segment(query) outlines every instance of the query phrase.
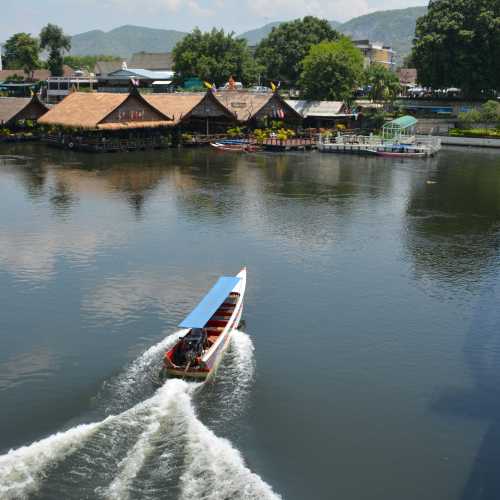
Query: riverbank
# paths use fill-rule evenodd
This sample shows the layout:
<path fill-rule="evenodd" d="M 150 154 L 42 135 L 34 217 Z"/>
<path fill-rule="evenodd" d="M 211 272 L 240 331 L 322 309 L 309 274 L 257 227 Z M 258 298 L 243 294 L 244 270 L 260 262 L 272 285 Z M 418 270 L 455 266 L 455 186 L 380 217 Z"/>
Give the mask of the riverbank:
<path fill-rule="evenodd" d="M 451 146 L 474 147 L 480 147 L 495 148 L 500 149 L 500 139 L 486 138 L 477 138 L 461 137 L 441 136 L 441 144 L 445 146 L 449 145 Z"/>

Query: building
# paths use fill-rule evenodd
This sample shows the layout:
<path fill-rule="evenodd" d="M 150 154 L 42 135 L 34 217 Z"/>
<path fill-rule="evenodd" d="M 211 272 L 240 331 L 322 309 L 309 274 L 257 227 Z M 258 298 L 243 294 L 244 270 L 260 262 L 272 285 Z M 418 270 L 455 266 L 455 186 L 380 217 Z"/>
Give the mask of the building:
<path fill-rule="evenodd" d="M 164 113 L 173 118 L 173 125 L 179 125 L 182 130 L 187 130 L 208 135 L 216 133 L 226 132 L 227 128 L 237 123 L 236 116 L 227 109 L 215 96 L 212 92 L 202 92 L 190 93 L 185 92 L 181 93 L 159 94 L 144 95 L 145 99 L 154 107 Z"/>
<path fill-rule="evenodd" d="M 358 40 L 353 42 L 356 47 L 363 53 L 364 59 L 364 64 L 366 68 L 373 64 L 381 64 L 389 69 L 394 70 L 396 62 L 395 61 L 395 53 L 391 47 L 378 43 L 372 43 L 368 40 Z"/>
<path fill-rule="evenodd" d="M 116 93 L 107 93 L 73 92 L 49 111 L 39 120 L 39 124 L 50 128 L 55 131 L 48 135 L 48 142 L 57 145 L 72 149 L 105 150 L 120 150 L 152 148 L 166 145 L 166 140 L 165 128 L 172 126 L 173 119 L 151 105 L 135 88 L 130 94 Z"/>
<path fill-rule="evenodd" d="M 132 55 L 128 60 L 124 61 L 118 59 L 110 61 L 97 61 L 94 68 L 94 74 L 98 77 L 104 77 L 116 71 L 121 69 L 124 63 L 131 68 L 141 68 L 145 70 L 158 71 L 172 71 L 173 67 L 173 58 L 172 53 L 154 53 L 140 52 Z"/>
<path fill-rule="evenodd" d="M 42 93 L 48 104 L 54 104 L 59 102 L 74 91 L 86 90 L 91 91 L 96 88 L 98 82 L 94 75 L 80 71 L 74 71 L 71 75 L 56 77 L 51 76 L 47 78 L 47 88 Z"/>
<path fill-rule="evenodd" d="M 416 86 L 417 82 L 417 69 L 413 68 L 400 68 L 397 72 L 398 77 L 401 85 L 407 87 Z"/>
<path fill-rule="evenodd" d="M 286 100 L 286 103 L 291 106 L 294 110 L 300 114 L 303 119 L 304 126 L 308 128 L 315 127 L 313 128 L 331 127 L 341 123 L 347 127 L 351 128 L 357 117 L 342 101 L 319 101 L 297 100 Z"/>
<path fill-rule="evenodd" d="M 42 116 L 48 112 L 48 108 L 35 96 L 31 98 L 7 97 L 0 97 L 0 127 L 12 129 L 24 128 L 27 120 L 35 122 L 39 120 Z"/>
<path fill-rule="evenodd" d="M 111 72 L 104 76 L 97 76 L 98 86 L 99 92 L 127 93 L 132 85 L 142 88 L 147 88 L 154 90 L 155 85 L 161 87 L 163 91 L 171 85 L 174 76 L 174 72 L 169 70 L 162 71 L 158 70 L 149 70 L 141 68 L 129 68 L 124 61 L 120 69 Z"/>
<path fill-rule="evenodd" d="M 270 121 L 277 120 L 285 122 L 291 125 L 297 125 L 301 123 L 302 119 L 301 115 L 293 108 L 277 93 L 272 93 L 254 92 L 246 90 L 226 90 L 224 91 L 219 91 L 214 94 L 218 101 L 235 116 L 237 122 L 252 127 L 269 125 Z"/>
<path fill-rule="evenodd" d="M 30 73 L 32 74 L 26 74 L 23 69 L 5 69 L 0 71 L 0 82 L 5 81 L 9 79 L 16 78 L 20 79 L 22 81 L 31 82 L 46 81 L 51 75 L 49 70 L 45 69 L 37 69 Z M 64 64 L 63 69 L 63 76 L 67 77 L 73 74 L 74 70 L 70 67 Z"/>
<path fill-rule="evenodd" d="M 154 71 L 172 71 L 174 63 L 172 53 L 154 53 L 140 52 L 132 55 L 127 64 L 130 68 L 142 68 Z"/>

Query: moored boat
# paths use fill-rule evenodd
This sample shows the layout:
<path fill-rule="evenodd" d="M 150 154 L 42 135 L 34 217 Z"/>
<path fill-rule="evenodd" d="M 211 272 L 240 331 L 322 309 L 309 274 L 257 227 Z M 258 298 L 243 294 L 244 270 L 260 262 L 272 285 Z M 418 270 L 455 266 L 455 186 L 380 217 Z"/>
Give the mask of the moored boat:
<path fill-rule="evenodd" d="M 417 151 L 394 151 L 374 150 L 373 153 L 378 156 L 396 158 L 423 158 L 428 157 L 433 155 L 427 152 Z"/>
<path fill-rule="evenodd" d="M 236 276 L 226 277 L 221 277 L 191 313 L 180 323 L 181 335 L 179 339 L 173 347 L 165 353 L 163 364 L 160 373 L 160 382 L 168 376 L 203 380 L 214 374 L 229 344 L 232 332 L 237 329 L 240 323 L 243 309 L 243 303 L 246 286 L 247 268 L 243 268 Z"/>
<path fill-rule="evenodd" d="M 216 149 L 221 151 L 240 152 L 251 152 L 258 151 L 259 147 L 246 141 L 239 140 L 229 141 L 222 141 L 210 143 L 210 146 Z"/>

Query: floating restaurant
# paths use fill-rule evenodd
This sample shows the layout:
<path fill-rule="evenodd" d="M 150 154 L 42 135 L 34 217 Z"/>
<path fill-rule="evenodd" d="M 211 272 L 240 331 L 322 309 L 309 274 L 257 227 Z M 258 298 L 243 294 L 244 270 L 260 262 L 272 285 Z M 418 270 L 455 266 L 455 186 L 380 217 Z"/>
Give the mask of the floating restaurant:
<path fill-rule="evenodd" d="M 302 122 L 302 116 L 292 107 L 277 93 L 269 93 L 255 92 L 243 90 L 228 90 L 215 92 L 216 99 L 234 115 L 237 122 L 253 128 L 260 126 L 268 126 L 270 121 L 279 120 L 291 126 L 299 126 Z"/>
<path fill-rule="evenodd" d="M 6 128 L 12 131 L 25 129 L 28 121 L 35 122 L 39 120 L 43 115 L 47 113 L 48 109 L 35 95 L 31 98 L 13 97 L 0 97 L 0 128 Z"/>
<path fill-rule="evenodd" d="M 235 124 L 236 119 L 234 114 L 218 100 L 212 92 L 205 93 L 180 93 L 158 94 L 145 95 L 144 98 L 155 108 L 168 115 L 173 118 L 172 126 L 177 126 L 182 130 L 187 130 L 191 132 L 196 132 L 207 135 L 226 132 L 227 128 Z"/>
<path fill-rule="evenodd" d="M 139 92 L 135 90 L 128 94 L 73 92 L 60 103 L 54 107 L 39 120 L 39 124 L 47 128 L 46 140 L 50 144 L 77 150 L 106 151 L 131 150 L 163 147 L 168 145 L 168 137 L 163 129 L 172 125 L 174 119 L 152 106 Z"/>
<path fill-rule="evenodd" d="M 302 122 L 302 116 L 277 94 L 232 90 L 215 92 L 150 94 L 141 94 L 135 86 L 128 94 L 120 93 L 74 92 L 54 107 L 38 122 L 47 129 L 46 139 L 49 144 L 75 149 L 95 151 L 106 151 L 129 150 L 164 147 L 176 142 L 183 131 L 206 136 L 213 134 L 225 134 L 230 126 L 244 125 L 253 128 L 259 126 L 267 126 L 274 120 L 278 120 L 292 127 L 298 127 Z"/>

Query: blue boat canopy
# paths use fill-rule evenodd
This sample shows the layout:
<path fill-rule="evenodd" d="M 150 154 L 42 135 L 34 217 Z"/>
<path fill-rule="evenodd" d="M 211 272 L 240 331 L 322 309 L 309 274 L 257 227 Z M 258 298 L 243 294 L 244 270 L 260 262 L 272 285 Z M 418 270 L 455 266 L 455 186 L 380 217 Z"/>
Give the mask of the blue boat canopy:
<path fill-rule="evenodd" d="M 180 323 L 179 328 L 203 328 L 238 283 L 240 282 L 241 278 L 237 277 L 221 277 L 208 293 L 189 315 Z"/>

